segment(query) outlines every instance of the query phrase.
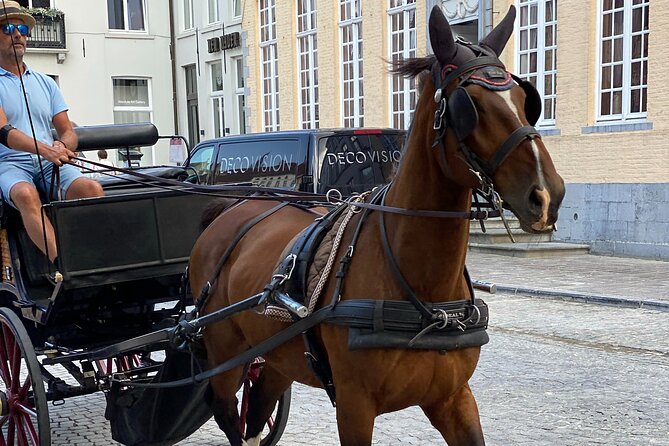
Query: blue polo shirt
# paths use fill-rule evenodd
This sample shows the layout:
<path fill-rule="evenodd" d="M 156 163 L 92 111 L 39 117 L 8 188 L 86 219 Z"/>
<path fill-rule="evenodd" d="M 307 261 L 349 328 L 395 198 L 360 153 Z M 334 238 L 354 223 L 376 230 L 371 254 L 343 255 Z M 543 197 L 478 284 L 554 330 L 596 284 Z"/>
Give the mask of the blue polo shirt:
<path fill-rule="evenodd" d="M 68 109 L 61 92 L 53 79 L 46 75 L 30 69 L 26 67 L 23 78 L 35 132 L 36 138 L 45 143 L 50 145 L 54 142 L 51 131 L 53 116 Z M 29 136 L 32 136 L 32 132 L 19 77 L 0 67 L 0 105 L 4 110 L 9 123 Z M 0 143 L 0 161 L 10 156 L 14 159 L 25 156 L 30 157 L 30 153 L 15 151 Z"/>

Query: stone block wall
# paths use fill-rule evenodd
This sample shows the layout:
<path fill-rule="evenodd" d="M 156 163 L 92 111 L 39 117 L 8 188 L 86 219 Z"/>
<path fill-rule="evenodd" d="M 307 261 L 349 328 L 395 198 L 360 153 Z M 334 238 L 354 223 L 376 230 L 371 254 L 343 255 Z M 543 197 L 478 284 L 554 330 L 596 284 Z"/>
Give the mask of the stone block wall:
<path fill-rule="evenodd" d="M 596 254 L 637 257 L 669 261 L 669 183 L 567 183 L 567 190 L 557 225 L 558 231 L 553 235 L 556 241 L 590 243 L 592 252 Z"/>

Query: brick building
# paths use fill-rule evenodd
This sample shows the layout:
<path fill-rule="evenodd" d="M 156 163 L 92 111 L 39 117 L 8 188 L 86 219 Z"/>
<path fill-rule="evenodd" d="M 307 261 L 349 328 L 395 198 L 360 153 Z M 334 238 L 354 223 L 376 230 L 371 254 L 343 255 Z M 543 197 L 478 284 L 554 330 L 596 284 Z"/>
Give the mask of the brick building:
<path fill-rule="evenodd" d="M 426 22 L 431 6 L 440 3 L 456 33 L 472 41 L 486 34 L 513 4 L 518 10 L 516 30 L 502 58 L 509 69 L 535 83 L 544 98 L 544 110 L 538 126 L 558 168 L 568 185 L 556 239 L 590 243 L 595 253 L 669 259 L 669 145 L 669 122 L 663 111 L 669 104 L 668 88 L 661 73 L 669 56 L 661 47 L 669 37 L 669 29 L 661 25 L 669 18 L 669 4 L 644 0 L 426 0 L 328 0 L 261 0 L 244 2 L 242 21 L 247 71 L 247 110 L 249 132 L 317 126 L 323 127 L 356 126 L 407 127 L 415 99 L 414 87 L 410 82 L 389 76 L 385 61 L 397 56 L 425 55 L 429 50 Z"/>

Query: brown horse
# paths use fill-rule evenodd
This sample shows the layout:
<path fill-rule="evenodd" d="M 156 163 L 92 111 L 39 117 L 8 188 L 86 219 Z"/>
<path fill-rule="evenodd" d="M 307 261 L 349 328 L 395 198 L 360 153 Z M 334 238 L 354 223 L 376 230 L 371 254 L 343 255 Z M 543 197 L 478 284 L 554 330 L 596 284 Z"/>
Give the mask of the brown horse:
<path fill-rule="evenodd" d="M 564 186 L 540 137 L 528 123 L 534 124 L 541 110 L 537 94 L 528 84 L 512 79 L 497 58 L 511 35 L 516 10 L 512 8 L 500 24 L 477 46 L 453 40 L 450 27 L 438 6 L 433 9 L 428 23 L 434 56 L 407 61 L 397 69 L 405 75 L 421 76 L 422 90 L 400 167 L 386 194 L 385 206 L 417 210 L 466 211 L 471 207 L 472 189 L 493 184 L 506 206 L 517 216 L 525 230 L 535 232 L 551 230 L 564 194 Z M 348 349 L 348 327 L 323 323 L 313 330 L 330 363 L 336 394 L 336 409 L 341 445 L 370 445 L 376 415 L 419 405 L 449 445 L 484 445 L 484 440 L 476 402 L 468 384 L 479 359 L 480 347 L 459 348 L 448 352 L 394 348 Z M 384 217 L 389 247 L 405 281 L 421 301 L 428 303 L 466 299 L 471 293 L 464 273 L 470 221 L 463 218 L 438 218 L 373 211 L 362 228 L 341 294 L 341 302 L 356 298 L 406 301 L 406 289 L 400 286 L 381 241 L 381 213 Z M 209 313 L 264 290 L 290 241 L 314 220 L 315 214 L 288 205 L 256 224 L 241 238 L 217 277 L 202 312 Z M 242 439 L 235 395 L 244 372 L 242 366 L 210 379 L 215 398 L 212 408 L 217 421 L 232 445 L 259 445 L 259 433 L 278 399 L 294 380 L 312 386 L 321 386 L 304 359 L 304 344 L 299 336 L 264 355 L 267 364 L 251 395 L 246 438 Z M 251 219 L 275 206 L 276 202 L 249 200 L 225 210 L 204 230 L 191 255 L 190 278 L 194 295 L 199 295 L 237 233 Z M 203 337 L 211 365 L 219 364 L 279 332 L 289 324 L 267 318 L 258 312 L 248 311 L 207 327 Z M 343 255 L 352 239 L 358 214 L 345 231 L 338 255 Z M 335 289 L 334 269 L 323 293 L 328 302 Z"/>

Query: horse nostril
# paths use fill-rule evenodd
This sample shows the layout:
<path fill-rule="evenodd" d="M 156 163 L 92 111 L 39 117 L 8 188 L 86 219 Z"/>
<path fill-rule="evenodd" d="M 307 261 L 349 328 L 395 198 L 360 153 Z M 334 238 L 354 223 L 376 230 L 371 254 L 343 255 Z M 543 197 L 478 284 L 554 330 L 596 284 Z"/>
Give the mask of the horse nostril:
<path fill-rule="evenodd" d="M 541 212 L 544 205 L 545 193 L 544 189 L 540 190 L 535 186 L 530 193 L 529 197 L 530 207 L 532 209 Z"/>

